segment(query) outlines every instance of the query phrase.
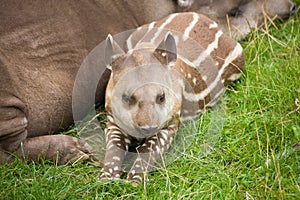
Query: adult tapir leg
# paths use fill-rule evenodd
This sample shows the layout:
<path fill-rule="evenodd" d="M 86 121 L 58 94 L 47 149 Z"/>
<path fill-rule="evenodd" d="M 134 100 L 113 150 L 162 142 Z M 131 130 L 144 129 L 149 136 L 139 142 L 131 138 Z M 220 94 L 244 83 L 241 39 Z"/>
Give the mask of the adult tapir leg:
<path fill-rule="evenodd" d="M 9 156 L 9 152 L 13 152 L 19 148 L 21 142 L 27 138 L 27 130 L 28 122 L 26 116 L 26 107 L 24 103 L 19 99 L 15 96 L 7 92 L 0 90 L 0 150 L 1 156 L 0 163 L 1 163 L 7 160 L 11 160 L 11 157 Z"/>
<path fill-rule="evenodd" d="M 65 135 L 54 135 L 36 134 L 45 136 L 35 136 L 30 134 L 29 126 L 32 121 L 30 117 L 30 109 L 28 109 L 28 105 L 17 96 L 18 93 L 13 86 L 12 78 L 8 72 L 7 67 L 0 61 L 0 164 L 14 160 L 15 155 L 31 160 L 36 160 L 40 157 L 57 161 L 62 164 L 73 160 L 90 158 L 91 148 L 84 142 L 77 138 Z"/>
<path fill-rule="evenodd" d="M 69 161 L 74 161 L 80 159 L 87 159 L 90 157 L 92 150 L 86 143 L 77 138 L 65 135 L 50 135 L 28 138 L 27 128 L 29 123 L 26 116 L 27 112 L 25 104 L 17 97 L 9 93 L 0 90 L 0 157 L 0 164 L 7 162 L 13 161 L 14 157 L 13 152 L 19 157 L 25 158 L 29 160 L 36 160 L 39 158 L 43 158 L 57 161 L 61 164 L 65 163 Z"/>

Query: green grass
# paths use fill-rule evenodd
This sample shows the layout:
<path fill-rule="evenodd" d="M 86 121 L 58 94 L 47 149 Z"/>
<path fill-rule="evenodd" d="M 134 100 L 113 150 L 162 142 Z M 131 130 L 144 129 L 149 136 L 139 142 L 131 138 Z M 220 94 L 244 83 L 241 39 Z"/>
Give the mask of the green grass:
<path fill-rule="evenodd" d="M 110 181 L 104 182 L 98 181 L 99 166 L 92 162 L 81 162 L 71 165 L 57 166 L 53 163 L 47 161 L 33 162 L 27 164 L 20 161 L 0 166 L 0 199 L 141 199 L 296 199 L 300 197 L 300 148 L 288 153 L 289 149 L 300 140 L 300 104 L 295 101 L 300 100 L 300 24 L 299 16 L 295 16 L 284 23 L 278 23 L 264 27 L 264 31 L 254 31 L 242 44 L 245 50 L 246 60 L 246 67 L 244 76 L 239 81 L 229 88 L 226 94 L 226 118 L 221 137 L 215 146 L 215 150 L 204 158 L 198 158 L 201 151 L 202 138 L 210 120 L 210 112 L 203 115 L 199 134 L 185 154 L 164 169 L 149 173 L 149 183 L 135 187 L 125 181 Z M 281 156 L 284 152 L 286 156 Z"/>

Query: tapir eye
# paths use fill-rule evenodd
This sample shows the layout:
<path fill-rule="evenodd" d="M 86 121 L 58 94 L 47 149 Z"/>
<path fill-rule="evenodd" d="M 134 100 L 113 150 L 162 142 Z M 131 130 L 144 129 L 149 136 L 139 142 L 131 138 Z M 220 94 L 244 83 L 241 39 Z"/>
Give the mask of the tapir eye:
<path fill-rule="evenodd" d="M 123 103 L 130 105 L 136 104 L 135 103 L 136 101 L 134 96 L 131 96 L 124 94 L 123 93 L 122 98 Z"/>
<path fill-rule="evenodd" d="M 158 104 L 161 104 L 165 102 L 165 93 L 161 93 L 163 94 L 158 95 L 156 101 Z"/>

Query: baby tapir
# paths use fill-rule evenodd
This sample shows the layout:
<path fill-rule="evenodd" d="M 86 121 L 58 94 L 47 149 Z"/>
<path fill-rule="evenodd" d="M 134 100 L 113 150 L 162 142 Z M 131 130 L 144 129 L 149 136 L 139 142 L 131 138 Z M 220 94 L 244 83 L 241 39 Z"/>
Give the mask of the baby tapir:
<path fill-rule="evenodd" d="M 222 33 L 215 22 L 204 16 L 193 12 L 172 14 L 163 19 L 141 27 L 131 34 L 127 41 L 126 53 L 114 41 L 112 36 L 108 36 L 106 42 L 106 61 L 111 74 L 106 93 L 107 126 L 105 131 L 106 135 L 106 153 L 103 167 L 99 179 L 120 179 L 121 167 L 131 146 L 135 144 L 136 158 L 128 174 L 127 180 L 139 181 L 143 180 L 143 173 L 148 172 L 161 157 L 162 153 L 168 150 L 182 120 L 190 119 L 198 115 L 207 107 L 213 106 L 223 92 L 225 85 L 241 76 L 244 63 L 243 49 L 236 41 Z"/>

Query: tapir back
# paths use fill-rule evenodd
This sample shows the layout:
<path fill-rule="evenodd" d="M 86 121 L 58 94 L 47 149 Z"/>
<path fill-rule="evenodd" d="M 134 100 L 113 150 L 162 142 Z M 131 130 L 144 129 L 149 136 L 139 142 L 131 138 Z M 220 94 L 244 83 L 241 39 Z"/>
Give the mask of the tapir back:
<path fill-rule="evenodd" d="M 172 14 L 163 19 L 138 28 L 129 38 L 127 42 L 127 47 L 129 51 L 134 49 L 145 48 L 152 45 L 157 47 L 169 31 L 172 33 L 176 41 L 178 59 L 171 71 L 180 73 L 182 78 L 185 83 L 185 87 L 183 91 L 182 116 L 184 118 L 194 117 L 201 112 L 207 107 L 213 106 L 219 97 L 224 91 L 224 85 L 239 78 L 242 74 L 242 70 L 244 63 L 244 58 L 242 46 L 231 38 L 223 33 L 215 22 L 204 16 L 193 12 L 181 13 Z"/>

